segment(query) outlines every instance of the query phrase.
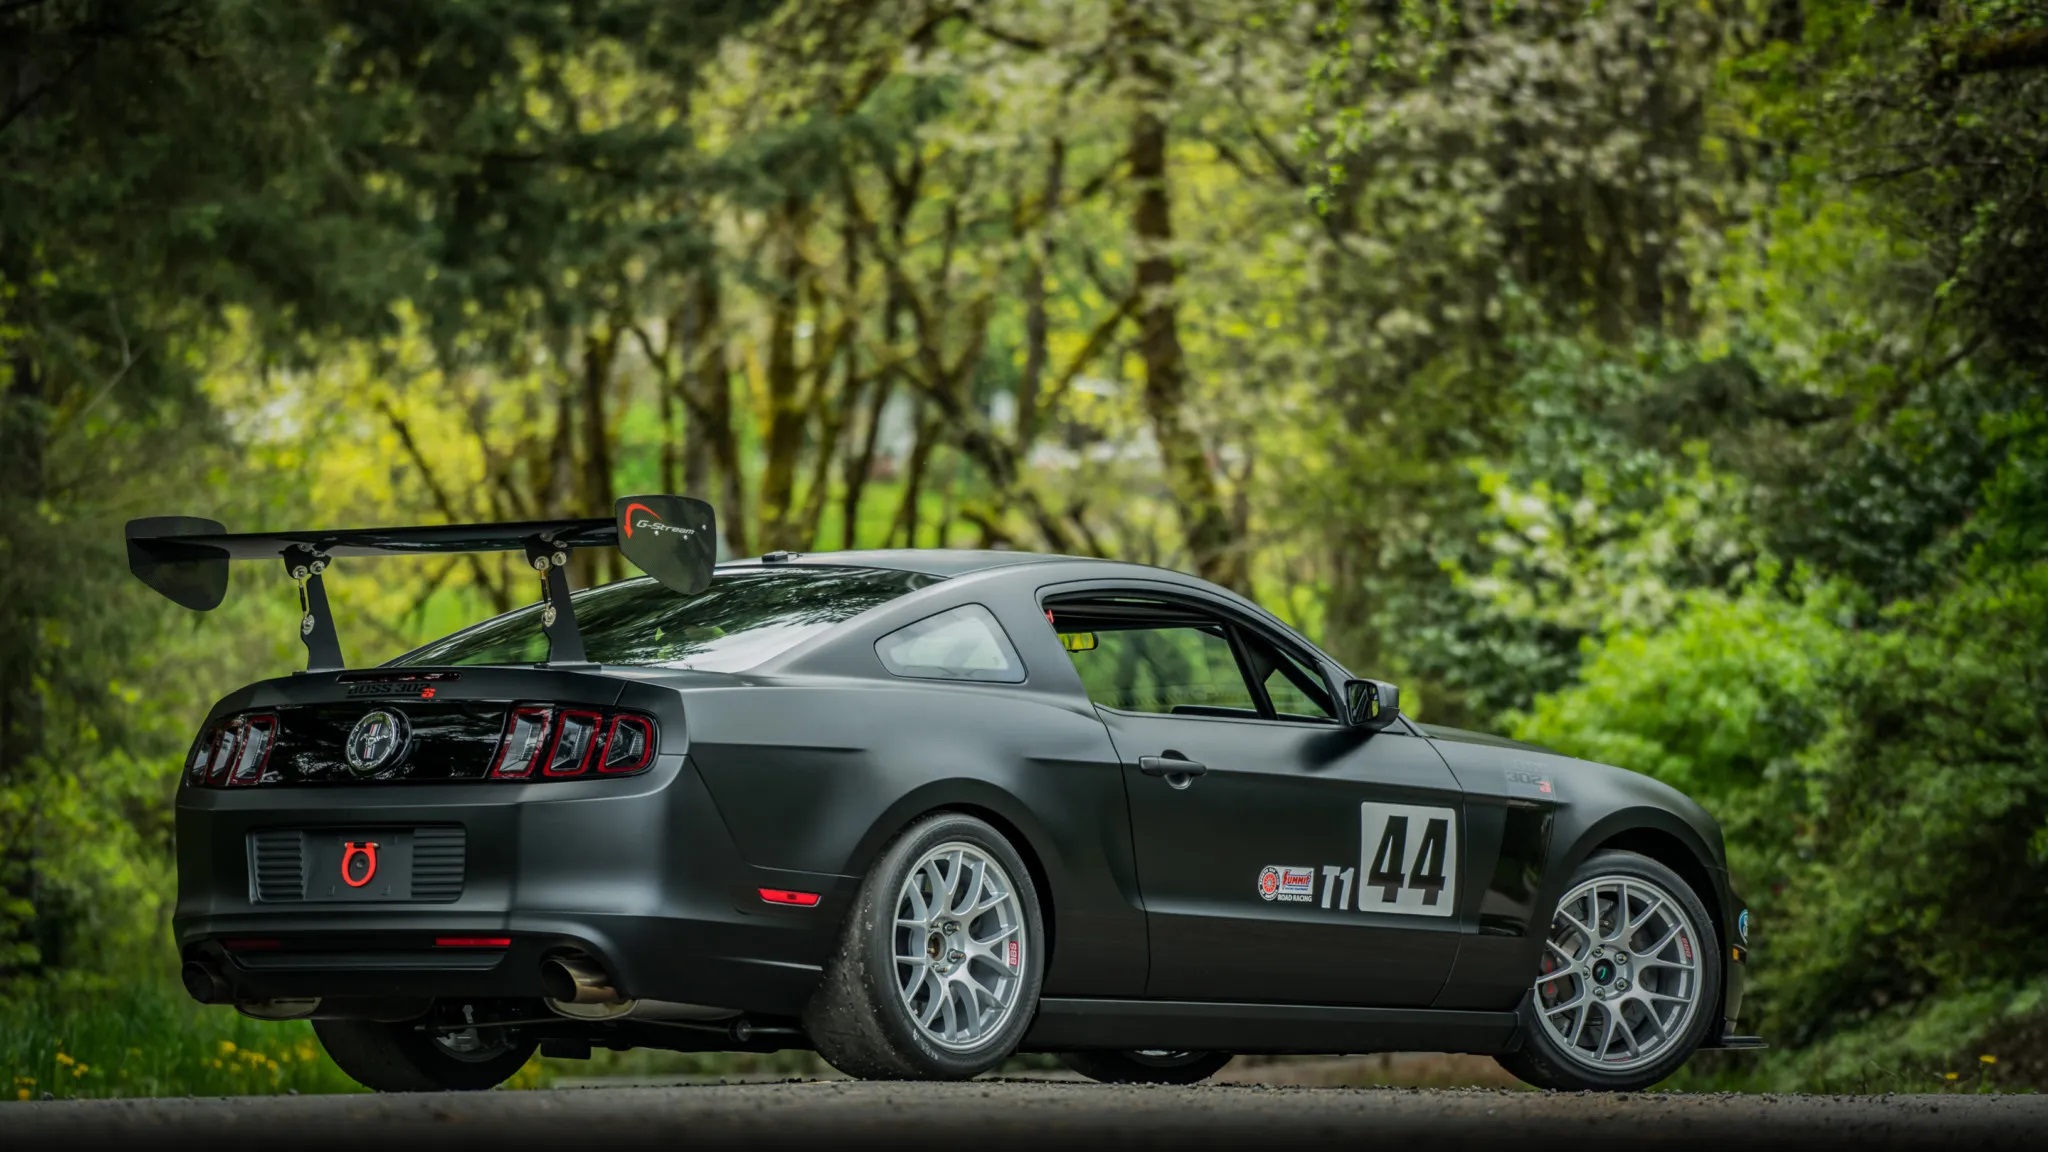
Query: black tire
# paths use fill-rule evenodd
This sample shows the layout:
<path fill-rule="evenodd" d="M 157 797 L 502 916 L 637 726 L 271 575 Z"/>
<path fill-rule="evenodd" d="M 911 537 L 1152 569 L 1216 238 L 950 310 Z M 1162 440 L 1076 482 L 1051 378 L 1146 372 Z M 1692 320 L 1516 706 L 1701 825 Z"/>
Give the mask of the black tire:
<path fill-rule="evenodd" d="M 1012 1053 L 1036 1014 L 1044 962 L 1045 938 L 1038 896 L 1025 862 L 1003 836 L 983 821 L 957 813 L 939 813 L 914 823 L 885 851 L 866 877 L 846 918 L 840 944 L 826 966 L 824 978 L 805 1008 L 801 1022 L 820 1056 L 840 1072 L 855 1078 L 965 1080 L 995 1068 Z M 1015 997 L 1005 1021 L 970 1050 L 952 1050 L 936 1044 L 918 1028 L 900 994 L 894 948 L 896 900 L 909 872 L 930 849 L 949 842 L 966 842 L 988 854 L 1007 874 L 1021 907 L 1023 936 Z"/>
<path fill-rule="evenodd" d="M 415 1023 L 388 1023 L 349 1019 L 316 1019 L 312 1025 L 329 1058 L 345 1073 L 364 1087 L 381 1092 L 469 1091 L 493 1088 L 510 1078 L 523 1067 L 536 1049 L 536 1041 L 505 1037 L 484 1052 L 460 1056 L 415 1027 Z"/>
<path fill-rule="evenodd" d="M 1155 1084 L 1188 1085 L 1207 1080 L 1230 1062 L 1233 1054 L 1218 1052 L 1181 1052 L 1163 1053 L 1108 1051 L 1081 1051 L 1060 1054 L 1059 1058 L 1071 1069 L 1095 1081 L 1112 1084 Z"/>
<path fill-rule="evenodd" d="M 1518 1006 L 1523 1043 L 1518 1051 L 1495 1058 L 1508 1072 L 1537 1088 L 1566 1091 L 1636 1091 L 1649 1087 L 1678 1071 L 1719 1022 L 1717 1015 L 1721 985 L 1721 948 L 1718 928 L 1698 894 L 1674 870 L 1651 858 L 1624 851 L 1604 851 L 1593 854 L 1575 870 L 1566 892 L 1595 877 L 1625 875 L 1653 883 L 1676 899 L 1699 932 L 1697 968 L 1701 987 L 1691 1021 L 1670 1048 L 1651 1063 L 1620 1071 L 1605 1072 L 1569 1057 L 1539 1019 L 1535 983 Z"/>

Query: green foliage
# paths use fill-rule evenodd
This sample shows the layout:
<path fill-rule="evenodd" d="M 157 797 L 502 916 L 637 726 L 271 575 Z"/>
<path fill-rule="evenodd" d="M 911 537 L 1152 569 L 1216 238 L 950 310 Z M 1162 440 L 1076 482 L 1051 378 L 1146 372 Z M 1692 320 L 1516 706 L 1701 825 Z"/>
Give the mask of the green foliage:
<path fill-rule="evenodd" d="M 1519 735 L 1650 773 L 1688 790 L 1723 818 L 1738 884 L 1757 914 L 1751 1008 L 1760 1028 L 1796 1051 L 1779 1066 L 1788 1083 L 1810 1076 L 1837 1083 L 1850 1067 L 1906 1076 L 1965 1048 L 2000 1024 L 2001 1014 L 1970 1015 L 1990 1004 L 2019 1019 L 2041 1015 L 2038 990 L 2026 993 L 2048 959 L 2048 850 L 2048 732 L 2040 723 L 2048 631 L 2048 563 L 2038 560 L 1970 575 L 1937 592 L 1888 606 L 1876 628 L 1859 627 L 1838 587 L 1780 580 L 1769 570 L 1737 595 L 1694 593 L 1669 626 L 1650 632 L 1618 631 L 1595 644 L 1576 685 L 1541 699 L 1514 723 Z"/>
<path fill-rule="evenodd" d="M 1760 915 L 1751 1017 L 1780 1050 L 1728 1083 L 1776 1087 L 2048 1084 L 2042 990 L 2048 755 L 2039 718 L 2048 612 L 2048 298 L 2038 283 L 2048 236 L 2048 16 L 2010 0 L 1946 3 L 1407 0 L 1276 9 L 1239 0 L 662 2 L 38 0 L 0 6 L 0 993 L 0 1068 L 90 1091 L 333 1087 L 322 1061 L 286 1061 L 305 1031 L 192 1008 L 144 974 L 167 970 L 171 782 L 192 727 L 219 689 L 295 665 L 290 589 L 273 573 L 239 573 L 225 608 L 196 622 L 126 579 L 117 525 L 130 516 L 192 510 L 238 525 L 579 515 L 638 488 L 693 489 L 718 503 L 729 552 L 902 543 L 1042 547 L 1229 573 L 1363 673 L 1403 680 L 1405 702 L 1432 719 L 1495 728 L 1672 780 L 1722 817 L 1739 881 Z M 350 658 L 379 659 L 534 594 L 511 562 L 420 559 L 341 569 L 332 585 Z M 710 1060 L 604 1056 L 587 1071 L 715 1072 Z M 579 559 L 579 583 L 615 574 Z"/>

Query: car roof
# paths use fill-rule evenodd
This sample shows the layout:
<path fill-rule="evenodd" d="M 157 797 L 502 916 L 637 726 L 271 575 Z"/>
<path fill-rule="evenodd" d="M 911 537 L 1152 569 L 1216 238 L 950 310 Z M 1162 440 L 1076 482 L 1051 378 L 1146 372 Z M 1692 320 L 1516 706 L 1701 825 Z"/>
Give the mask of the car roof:
<path fill-rule="evenodd" d="M 860 567 L 911 572 L 942 578 L 956 577 L 993 569 L 1040 563 L 1093 559 L 1048 553 L 992 549 L 955 549 L 905 548 L 768 554 L 779 558 L 774 560 L 758 557 L 721 563 L 718 568 L 806 566 Z M 1095 563 L 1127 568 L 1139 566 L 1095 559 Z"/>

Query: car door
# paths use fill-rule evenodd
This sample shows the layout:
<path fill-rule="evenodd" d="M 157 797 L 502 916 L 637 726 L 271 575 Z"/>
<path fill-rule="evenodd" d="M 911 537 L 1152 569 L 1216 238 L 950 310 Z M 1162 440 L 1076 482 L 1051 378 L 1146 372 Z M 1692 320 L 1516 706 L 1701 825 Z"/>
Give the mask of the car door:
<path fill-rule="evenodd" d="M 1123 761 L 1138 879 L 1147 917 L 1150 958 L 1148 998 L 1389 1006 L 1427 1006 L 1444 984 L 1457 950 L 1464 839 L 1462 799 L 1455 779 L 1429 742 L 1404 730 L 1369 733 L 1339 723 L 1321 663 L 1278 631 L 1201 599 L 1142 591 L 1052 601 L 1051 618 Z"/>

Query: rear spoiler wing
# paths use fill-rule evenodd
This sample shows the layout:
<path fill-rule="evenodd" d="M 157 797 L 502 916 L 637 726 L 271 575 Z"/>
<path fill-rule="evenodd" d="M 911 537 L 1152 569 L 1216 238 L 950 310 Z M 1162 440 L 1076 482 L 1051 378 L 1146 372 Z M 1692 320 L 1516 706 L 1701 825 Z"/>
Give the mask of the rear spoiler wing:
<path fill-rule="evenodd" d="M 550 644 L 548 662 L 581 663 L 587 659 L 569 598 L 565 566 L 575 548 L 617 546 L 630 562 L 678 593 L 694 596 L 708 586 L 716 556 L 715 514 L 709 503 L 689 497 L 656 494 L 620 498 L 610 519 L 570 519 L 459 525 L 227 533 L 220 522 L 197 517 L 169 516 L 130 519 L 125 528 L 130 571 L 145 584 L 180 605 L 203 612 L 217 607 L 225 597 L 230 561 L 281 559 L 288 575 L 299 583 L 302 612 L 300 631 L 307 648 L 309 672 L 345 667 L 321 575 L 336 557 L 522 551 L 544 583 L 543 627 Z"/>

